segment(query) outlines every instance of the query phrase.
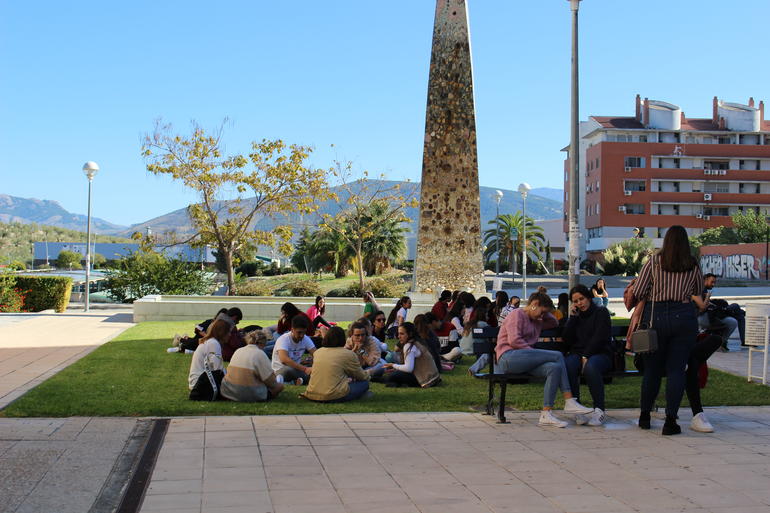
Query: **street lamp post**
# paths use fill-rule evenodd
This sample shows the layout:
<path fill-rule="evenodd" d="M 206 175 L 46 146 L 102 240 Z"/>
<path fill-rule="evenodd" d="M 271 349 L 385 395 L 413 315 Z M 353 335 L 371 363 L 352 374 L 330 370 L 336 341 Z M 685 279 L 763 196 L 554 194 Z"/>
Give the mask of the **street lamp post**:
<path fill-rule="evenodd" d="M 87 234 L 86 255 L 86 259 L 85 263 L 86 267 L 85 275 L 84 298 L 85 312 L 89 312 L 90 278 L 91 254 L 90 238 L 91 222 L 91 194 L 92 180 L 99 170 L 99 166 L 94 161 L 87 161 L 83 167 L 83 171 L 88 180 L 88 197 L 87 220 Z"/>
<path fill-rule="evenodd" d="M 578 12 L 580 0 L 569 0 L 572 14 L 572 47 L 571 70 L 571 121 L 569 157 L 570 162 L 569 175 L 569 284 L 570 290 L 579 283 L 580 263 L 578 204 L 580 191 L 579 186 L 579 99 L 578 76 Z"/>
<path fill-rule="evenodd" d="M 496 279 L 499 279 L 500 269 L 500 229 L 499 208 L 500 202 L 503 196 L 503 192 L 500 190 L 496 190 L 495 194 L 496 200 L 496 263 Z"/>
<path fill-rule="evenodd" d="M 523 298 L 525 301 L 528 297 L 527 292 L 527 237 L 526 226 L 527 222 L 526 211 L 526 200 L 528 193 L 531 189 L 531 186 L 527 183 L 521 183 L 518 187 L 518 191 L 521 195 L 522 199 L 522 237 L 523 241 L 522 248 L 522 274 Z"/>

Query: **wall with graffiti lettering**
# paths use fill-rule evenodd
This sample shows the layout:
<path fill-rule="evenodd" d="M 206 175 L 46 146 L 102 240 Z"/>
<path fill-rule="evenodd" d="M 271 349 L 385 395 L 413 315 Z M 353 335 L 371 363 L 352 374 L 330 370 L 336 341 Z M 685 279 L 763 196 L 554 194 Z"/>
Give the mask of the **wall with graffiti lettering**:
<path fill-rule="evenodd" d="M 765 243 L 723 245 L 701 246 L 700 251 L 700 264 L 703 273 L 713 273 L 718 277 L 735 279 L 752 280 L 767 279 L 768 265 Z"/>

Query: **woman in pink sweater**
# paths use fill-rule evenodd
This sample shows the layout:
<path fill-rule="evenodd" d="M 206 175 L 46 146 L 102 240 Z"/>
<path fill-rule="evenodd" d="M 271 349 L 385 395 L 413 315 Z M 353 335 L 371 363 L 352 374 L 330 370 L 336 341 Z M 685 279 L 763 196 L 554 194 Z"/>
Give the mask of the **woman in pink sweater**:
<path fill-rule="evenodd" d="M 554 328 L 559 324 L 551 312 L 555 306 L 548 294 L 537 292 L 530 295 L 528 306 L 513 311 L 507 315 L 500 328 L 495 349 L 497 359 L 496 372 L 505 373 L 524 373 L 546 378 L 544 390 L 544 405 L 539 420 L 539 425 L 543 426 L 566 427 L 567 423 L 554 416 L 551 411 L 553 407 L 557 389 L 561 388 L 565 401 L 564 414 L 588 414 L 594 410 L 580 404 L 572 395 L 563 356 L 560 352 L 533 348 L 542 330 Z"/>

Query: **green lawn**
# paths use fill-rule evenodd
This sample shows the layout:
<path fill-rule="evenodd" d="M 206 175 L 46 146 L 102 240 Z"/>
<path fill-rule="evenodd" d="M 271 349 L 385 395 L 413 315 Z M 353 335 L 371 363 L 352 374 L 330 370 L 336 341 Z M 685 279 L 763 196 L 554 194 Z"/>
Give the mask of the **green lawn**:
<path fill-rule="evenodd" d="M 452 372 L 443 375 L 443 384 L 431 389 L 386 388 L 380 384 L 372 384 L 374 398 L 344 404 L 320 404 L 307 401 L 297 396 L 303 387 L 288 387 L 276 401 L 259 404 L 247 404 L 228 402 L 203 403 L 188 401 L 187 377 L 191 356 L 165 353 L 174 332 L 191 332 L 192 322 L 147 322 L 136 326 L 35 388 L 0 412 L 5 417 L 126 416 L 229 415 L 420 411 L 468 411 L 483 404 L 486 396 L 485 383 L 469 377 L 466 372 L 470 362 L 468 358 Z M 765 387 L 747 383 L 745 379 L 711 370 L 708 388 L 704 392 L 704 403 L 708 405 L 751 405 L 770 404 L 770 395 Z M 635 407 L 638 403 L 640 378 L 634 377 L 615 381 L 607 387 L 607 408 Z M 509 386 L 508 405 L 519 409 L 538 410 L 542 403 L 542 385 Z M 245 321 L 243 325 L 255 323 L 265 325 L 264 321 Z M 589 393 L 584 390 L 585 402 L 589 404 Z"/>

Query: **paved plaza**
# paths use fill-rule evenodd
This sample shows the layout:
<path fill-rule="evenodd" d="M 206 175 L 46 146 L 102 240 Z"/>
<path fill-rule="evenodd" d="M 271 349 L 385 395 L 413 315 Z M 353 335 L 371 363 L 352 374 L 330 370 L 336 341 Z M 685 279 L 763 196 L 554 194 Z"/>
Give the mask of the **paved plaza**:
<path fill-rule="evenodd" d="M 703 435 L 686 429 L 689 419 L 683 416 L 684 434 L 673 437 L 661 437 L 662 420 L 654 418 L 652 431 L 641 431 L 634 423 L 637 411 L 613 411 L 605 427 L 539 428 L 536 413 L 512 413 L 508 425 L 498 425 L 489 417 L 467 413 L 419 413 L 300 416 L 185 418 L 172 420 L 141 511 L 145 513 L 165 512 L 350 513 L 435 513 L 657 512 L 769 512 L 770 502 L 770 407 L 708 409 L 718 432 Z"/>
<path fill-rule="evenodd" d="M 662 417 L 654 417 L 651 432 L 635 427 L 636 410 L 613 410 L 605 427 L 570 426 L 565 429 L 537 427 L 537 412 L 509 412 L 510 424 L 497 425 L 493 418 L 473 413 L 423 413 L 177 418 L 171 419 L 139 511 L 146 513 L 207 512 L 375 513 L 450 512 L 658 512 L 711 513 L 770 512 L 770 407 L 724 407 L 705 410 L 717 431 L 706 435 L 689 430 L 689 411 L 682 409 L 682 436 L 661 437 Z M 0 512 L 113 512 L 133 475 L 131 468 L 143 453 L 152 419 L 73 418 L 65 419 L 0 419 Z M 126 312 L 100 310 L 87 314 L 79 313 L 0 316 L 0 367 L 4 379 L 0 393 L 0 407 L 131 326 Z M 714 354 L 709 365 L 745 376 L 747 353 L 732 339 L 730 352 Z"/>

